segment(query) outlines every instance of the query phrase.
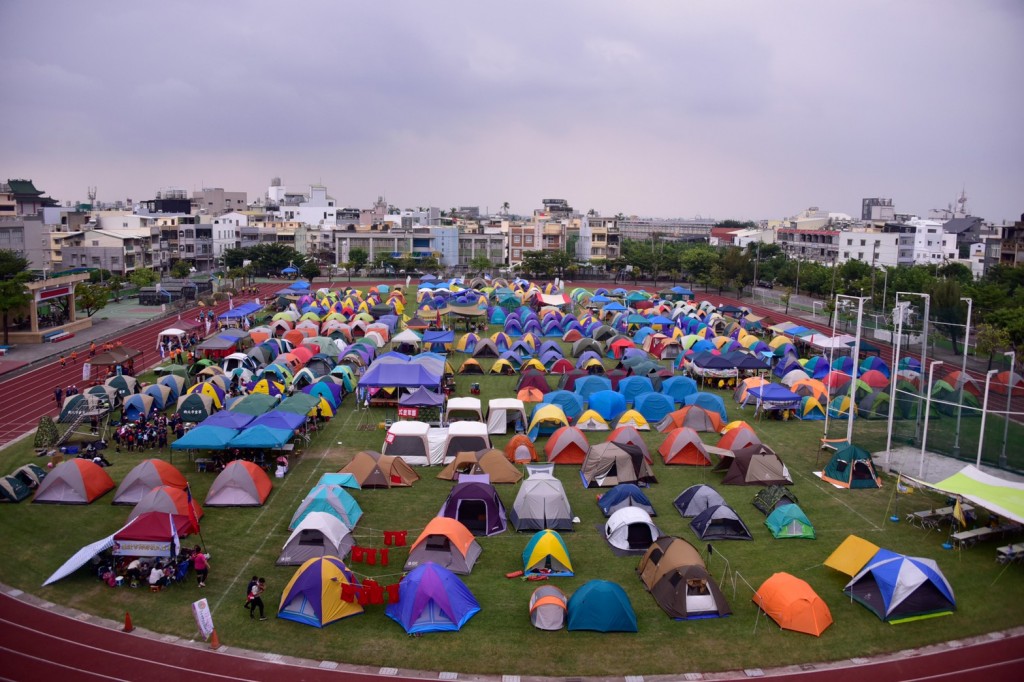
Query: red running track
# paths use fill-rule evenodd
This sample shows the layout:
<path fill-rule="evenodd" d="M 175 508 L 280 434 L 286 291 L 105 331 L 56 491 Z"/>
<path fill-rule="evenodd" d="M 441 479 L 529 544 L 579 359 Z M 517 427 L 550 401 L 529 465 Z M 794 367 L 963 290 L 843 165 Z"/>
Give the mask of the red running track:
<path fill-rule="evenodd" d="M 0 427 L 0 449 L 36 427 L 41 416 L 46 415 L 56 416 L 59 412 L 54 395 L 54 387 L 59 386 L 63 389 L 72 384 L 83 390 L 90 383 L 82 380 L 82 364 L 88 357 L 88 352 L 79 350 L 77 362 L 72 363 L 69 358 L 66 368 L 61 368 L 55 350 L 54 359 L 19 376 L 0 381 L 0 413 L 3 417 Z M 176 316 L 164 317 L 131 330 L 116 338 L 125 346 L 143 351 L 143 355 L 135 364 L 139 370 L 156 364 L 159 359 L 156 349 L 158 332 L 169 327 L 180 326 L 188 329 L 196 325 L 194 320 L 199 308 L 192 308 L 182 313 L 180 322 Z M 287 284 L 281 283 L 258 284 L 261 297 L 283 288 Z M 229 303 L 223 302 L 214 307 L 215 313 L 219 314 L 229 309 Z"/>
<path fill-rule="evenodd" d="M 172 644 L 149 636 L 91 624 L 0 594 L 0 677 L 21 682 L 68 682 L 110 680 L 248 680 L 275 682 L 282 680 L 326 681 L 382 679 L 380 675 L 349 669 L 318 668 L 319 661 L 308 661 L 306 665 L 260 660 L 261 653 L 226 648 L 214 652 L 201 644 Z M 1024 678 L 1024 634 L 920 655 L 898 655 L 889 660 L 817 666 L 814 670 L 763 671 L 767 678 L 797 682 L 892 682 L 914 680 L 946 680 L 996 682 L 1017 682 Z M 387 676 L 391 680 L 437 679 L 436 673 L 403 671 L 403 675 Z M 746 680 L 751 679 L 741 672 L 706 674 L 708 680 Z"/>

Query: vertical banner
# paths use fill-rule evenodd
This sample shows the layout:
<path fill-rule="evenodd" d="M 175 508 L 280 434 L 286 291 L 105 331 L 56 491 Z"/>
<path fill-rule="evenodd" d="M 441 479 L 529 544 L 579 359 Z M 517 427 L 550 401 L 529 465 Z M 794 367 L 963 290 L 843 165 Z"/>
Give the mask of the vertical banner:
<path fill-rule="evenodd" d="M 84 362 L 82 368 L 82 381 L 89 381 L 91 377 L 91 362 Z"/>
<path fill-rule="evenodd" d="M 206 597 L 192 603 L 192 608 L 194 617 L 198 628 L 202 636 L 204 641 L 209 639 L 214 630 L 214 626 L 210 609 Z"/>

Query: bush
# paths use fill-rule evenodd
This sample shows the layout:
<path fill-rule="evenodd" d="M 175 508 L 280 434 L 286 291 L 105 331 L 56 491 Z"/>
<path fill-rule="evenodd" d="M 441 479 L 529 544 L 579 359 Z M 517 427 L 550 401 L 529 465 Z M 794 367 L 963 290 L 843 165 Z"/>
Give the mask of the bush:
<path fill-rule="evenodd" d="M 39 448 L 47 448 L 53 445 L 59 439 L 59 433 L 56 425 L 52 418 L 44 415 L 40 418 L 35 435 L 34 447 Z"/>

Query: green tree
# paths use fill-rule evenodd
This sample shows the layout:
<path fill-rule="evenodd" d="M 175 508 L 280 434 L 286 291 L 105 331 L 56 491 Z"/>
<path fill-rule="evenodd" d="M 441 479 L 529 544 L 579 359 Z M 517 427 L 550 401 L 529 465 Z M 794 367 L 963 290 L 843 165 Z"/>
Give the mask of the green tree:
<path fill-rule="evenodd" d="M 286 268 L 290 266 L 300 269 L 306 261 L 306 257 L 292 247 L 282 243 L 273 242 L 259 244 L 249 248 L 250 259 L 257 273 L 264 275 L 278 275 Z"/>
<path fill-rule="evenodd" d="M 171 268 L 170 273 L 173 278 L 180 279 L 184 279 L 188 278 L 191 272 L 192 266 L 191 262 L 186 260 L 177 260 Z"/>
<path fill-rule="evenodd" d="M 316 277 L 320 276 L 320 265 L 312 260 L 306 262 L 298 269 L 301 276 L 307 279 L 311 282 Z"/>
<path fill-rule="evenodd" d="M 129 279 L 132 284 L 139 288 L 151 286 L 157 283 L 160 279 L 160 275 L 154 270 L 150 268 L 138 268 L 129 275 Z"/>
<path fill-rule="evenodd" d="M 361 248 L 352 248 L 349 252 L 348 268 L 351 274 L 352 269 L 357 271 L 364 268 L 369 259 L 369 255 L 367 251 Z"/>
<path fill-rule="evenodd" d="M 551 262 L 548 253 L 542 250 L 524 251 L 520 269 L 534 278 L 549 276 L 552 270 Z"/>
<path fill-rule="evenodd" d="M 722 255 L 721 264 L 725 280 L 730 281 L 735 285 L 738 298 L 742 298 L 742 291 L 749 285 L 753 278 L 753 268 L 749 257 L 740 247 L 727 247 Z"/>
<path fill-rule="evenodd" d="M 226 250 L 221 254 L 226 268 L 242 268 L 245 260 L 252 260 L 251 253 L 249 248 L 231 248 Z"/>
<path fill-rule="evenodd" d="M 9 316 L 11 312 L 16 312 L 29 305 L 32 300 L 32 296 L 25 286 L 31 279 L 31 275 L 28 270 L 30 264 L 28 260 L 14 251 L 3 249 L 0 253 L 0 310 L 3 314 L 4 345 L 9 345 Z"/>
<path fill-rule="evenodd" d="M 937 321 L 937 325 L 949 338 L 953 347 L 954 354 L 959 354 L 957 343 L 962 334 L 962 329 L 966 319 L 966 311 L 964 303 L 960 300 L 961 296 L 960 284 L 956 280 L 942 279 L 935 282 L 931 290 L 931 309 Z"/>
<path fill-rule="evenodd" d="M 246 273 L 245 268 L 239 267 L 235 267 L 228 270 L 227 274 L 227 278 L 231 280 L 233 288 L 238 288 L 238 280 L 242 280 L 244 282 L 246 278 Z"/>
<path fill-rule="evenodd" d="M 106 286 L 98 284 L 82 283 L 77 286 L 75 292 L 75 301 L 77 309 L 84 312 L 88 318 L 106 306 L 109 299 L 110 292 Z"/>
<path fill-rule="evenodd" d="M 548 263 L 560 279 L 564 279 L 566 269 L 573 264 L 575 259 L 568 253 L 560 250 L 548 253 Z"/>
<path fill-rule="evenodd" d="M 54 421 L 50 416 L 45 415 L 40 418 L 35 435 L 33 447 L 38 448 L 50 448 L 59 438 L 59 431 Z"/>
<path fill-rule="evenodd" d="M 110 279 L 105 283 L 108 289 L 115 302 L 120 302 L 120 292 L 126 284 L 126 281 L 122 275 L 116 273 L 111 275 Z"/>
<path fill-rule="evenodd" d="M 494 267 L 489 257 L 485 254 L 476 254 L 469 262 L 469 268 L 471 272 L 482 274 L 489 272 Z"/>
<path fill-rule="evenodd" d="M 992 369 L 993 356 L 998 352 L 1002 352 L 1011 346 L 1011 340 L 1009 334 L 1005 329 L 986 323 L 981 323 L 976 327 L 975 334 L 976 352 L 981 355 L 986 355 L 988 358 L 988 370 Z"/>

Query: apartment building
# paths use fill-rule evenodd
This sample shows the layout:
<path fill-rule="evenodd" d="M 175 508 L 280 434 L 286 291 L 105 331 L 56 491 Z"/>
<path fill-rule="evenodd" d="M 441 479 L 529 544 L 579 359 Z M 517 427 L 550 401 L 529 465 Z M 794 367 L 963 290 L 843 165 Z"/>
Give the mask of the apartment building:
<path fill-rule="evenodd" d="M 204 188 L 193 192 L 191 201 L 192 207 L 192 213 L 210 216 L 217 216 L 232 211 L 244 211 L 247 207 L 247 192 L 232 192 L 226 191 L 222 188 Z"/>

